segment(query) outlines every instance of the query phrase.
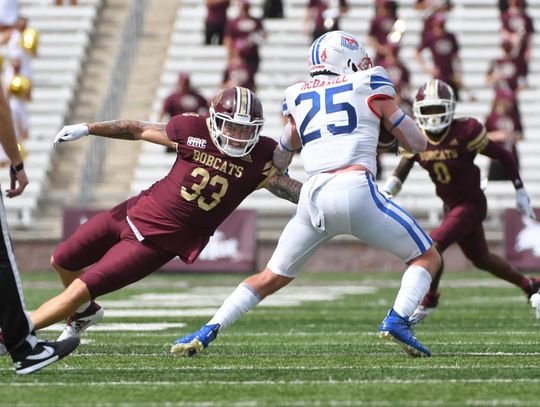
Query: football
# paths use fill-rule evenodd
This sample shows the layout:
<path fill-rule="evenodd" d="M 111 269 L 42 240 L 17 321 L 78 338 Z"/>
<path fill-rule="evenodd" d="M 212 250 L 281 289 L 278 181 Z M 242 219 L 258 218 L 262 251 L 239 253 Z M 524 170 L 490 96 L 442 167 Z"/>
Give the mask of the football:
<path fill-rule="evenodd" d="M 398 143 L 397 139 L 384 127 L 381 122 L 380 126 L 379 137 L 377 151 L 382 152 L 397 152 Z"/>

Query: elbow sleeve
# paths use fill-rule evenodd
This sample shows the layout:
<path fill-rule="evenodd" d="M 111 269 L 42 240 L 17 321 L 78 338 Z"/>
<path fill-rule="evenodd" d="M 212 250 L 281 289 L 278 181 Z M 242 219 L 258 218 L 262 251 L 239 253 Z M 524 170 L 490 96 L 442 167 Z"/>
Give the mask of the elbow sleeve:
<path fill-rule="evenodd" d="M 392 132 L 398 139 L 403 147 L 408 151 L 412 153 L 418 153 L 424 151 L 427 145 L 427 141 L 418 127 L 412 118 L 407 115 L 400 120 L 400 122 L 393 128 Z"/>

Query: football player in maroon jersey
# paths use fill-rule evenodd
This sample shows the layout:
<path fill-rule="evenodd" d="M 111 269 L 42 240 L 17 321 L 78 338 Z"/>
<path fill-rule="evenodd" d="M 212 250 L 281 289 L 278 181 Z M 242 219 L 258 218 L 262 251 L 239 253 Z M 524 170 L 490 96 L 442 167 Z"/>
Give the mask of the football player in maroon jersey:
<path fill-rule="evenodd" d="M 480 186 L 480 170 L 474 163 L 475 156 L 479 153 L 500 161 L 516 189 L 516 201 L 518 210 L 531 218 L 535 216 L 515 162 L 510 152 L 501 146 L 489 140 L 484 127 L 478 120 L 470 117 L 454 118 L 454 114 L 456 101 L 451 87 L 443 81 L 434 79 L 429 81 L 420 88 L 416 96 L 413 108 L 417 123 L 429 142 L 425 151 L 415 155 L 405 153 L 394 173 L 386 182 L 382 189 L 388 194 L 394 196 L 400 191 L 401 186 L 416 161 L 427 171 L 436 187 L 436 193 L 444 203 L 445 214 L 442 223 L 430 233 L 436 247 L 442 254 L 452 243 L 457 243 L 465 255 L 475 266 L 517 286 L 529 297 L 540 289 L 540 279 L 532 279 L 522 275 L 504 259 L 489 251 L 482 224 L 487 212 L 486 198 Z M 443 265 L 433 279 L 429 291 L 411 318 L 418 323 L 437 307 L 439 295 L 438 286 L 443 270 Z"/>
<path fill-rule="evenodd" d="M 432 77 L 446 82 L 451 86 L 456 94 L 456 100 L 459 99 L 458 91 L 462 84 L 461 72 L 461 62 L 459 56 L 460 47 L 456 35 L 446 29 L 446 14 L 443 12 L 438 12 L 433 16 L 433 20 L 431 21 L 432 29 L 429 35 L 422 39 L 416 50 L 416 60 L 424 72 L 428 74 Z M 424 55 L 424 50 L 429 50 L 431 54 L 431 63 Z"/>
<path fill-rule="evenodd" d="M 254 190 L 264 187 L 276 195 L 294 202 L 298 201 L 301 183 L 279 173 L 272 163 L 273 153 L 277 143 L 273 139 L 259 136 L 264 121 L 262 105 L 256 95 L 246 88 L 236 87 L 223 90 L 213 100 L 208 119 L 193 113 L 175 116 L 167 123 L 150 123 L 141 121 L 121 120 L 65 126 L 56 136 L 54 145 L 91 135 L 128 140 L 142 140 L 174 148 L 178 157 L 168 174 L 138 195 L 130 198 L 111 209 L 96 215 L 78 228 L 76 232 L 54 250 L 50 263 L 58 273 L 66 289 L 37 309 L 31 316 L 35 328 L 39 329 L 67 318 L 68 323 L 60 338 L 76 337 L 89 326 L 102 319 L 103 309 L 93 300 L 98 296 L 118 290 L 147 276 L 177 256 L 190 265 L 197 258 L 220 223 Z"/>

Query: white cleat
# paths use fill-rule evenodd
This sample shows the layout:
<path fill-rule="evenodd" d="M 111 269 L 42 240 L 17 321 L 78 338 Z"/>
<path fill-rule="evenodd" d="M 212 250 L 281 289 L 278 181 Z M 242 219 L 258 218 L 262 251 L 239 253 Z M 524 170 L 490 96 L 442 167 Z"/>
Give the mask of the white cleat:
<path fill-rule="evenodd" d="M 74 337 L 79 338 L 81 333 L 85 331 L 89 327 L 96 324 L 103 319 L 104 311 L 102 307 L 96 303 L 92 301 L 89 307 L 83 312 L 74 314 L 68 318 L 67 323 L 62 333 L 58 338 L 57 341 L 61 341 L 65 339 Z"/>
<path fill-rule="evenodd" d="M 540 319 L 540 293 L 534 293 L 530 298 L 530 302 L 532 307 L 535 308 L 536 314 L 536 318 L 539 319 Z"/>

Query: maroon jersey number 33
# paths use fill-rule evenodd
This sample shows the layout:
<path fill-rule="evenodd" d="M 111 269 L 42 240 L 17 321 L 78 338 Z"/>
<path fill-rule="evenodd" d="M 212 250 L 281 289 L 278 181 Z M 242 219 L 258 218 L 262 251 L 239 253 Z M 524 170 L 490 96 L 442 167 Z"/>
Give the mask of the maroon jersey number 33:
<path fill-rule="evenodd" d="M 272 156 L 277 142 L 267 137 L 261 137 L 252 151 L 245 156 L 236 158 L 225 155 L 216 147 L 210 135 L 207 120 L 192 113 L 173 117 L 167 125 L 166 130 L 168 137 L 177 144 L 178 157 L 170 171 L 165 177 L 131 200 L 128 209 L 129 218 L 144 237 L 175 253 L 181 253 L 184 249 L 188 233 L 210 236 L 229 214 L 253 191 L 263 186 L 266 180 L 275 173 L 275 168 L 272 164 Z"/>

